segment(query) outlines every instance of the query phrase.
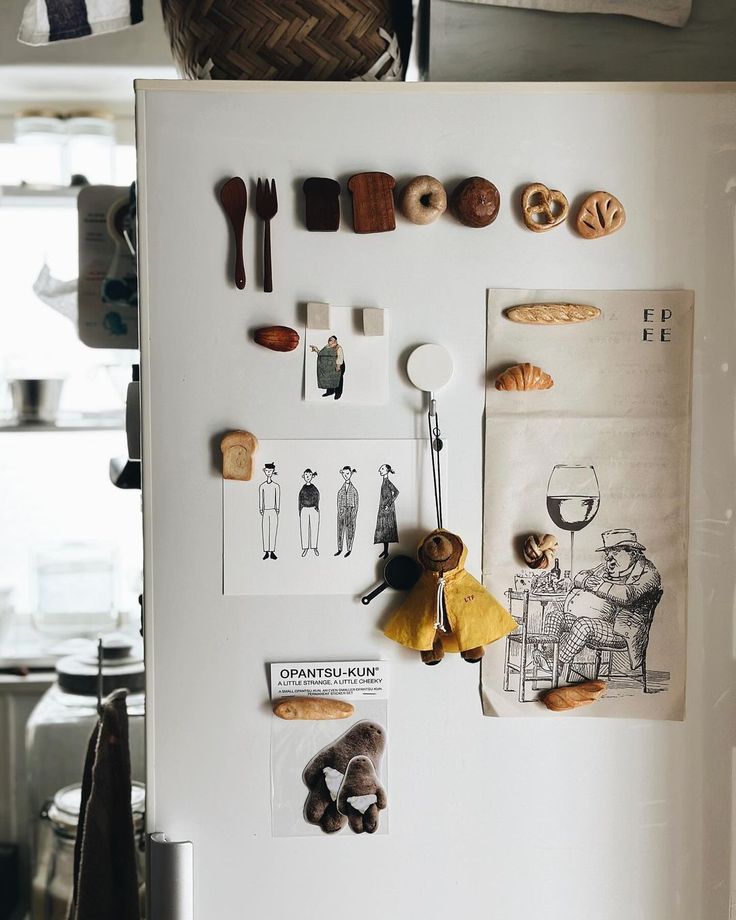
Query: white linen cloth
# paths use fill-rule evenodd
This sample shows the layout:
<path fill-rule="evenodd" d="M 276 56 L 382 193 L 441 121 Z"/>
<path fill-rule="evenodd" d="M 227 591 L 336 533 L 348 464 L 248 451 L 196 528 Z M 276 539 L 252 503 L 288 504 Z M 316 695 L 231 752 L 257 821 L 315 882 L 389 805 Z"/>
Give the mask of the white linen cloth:
<path fill-rule="evenodd" d="M 673 27 L 683 27 L 688 21 L 692 7 L 692 0 L 461 0 L 465 2 L 485 3 L 492 5 L 556 12 L 575 13 L 617 14 L 643 19 Z"/>
<path fill-rule="evenodd" d="M 142 0 L 28 0 L 25 6 L 18 36 L 20 42 L 35 46 L 60 41 L 85 37 L 96 34 L 121 30 L 141 22 L 143 18 Z"/>

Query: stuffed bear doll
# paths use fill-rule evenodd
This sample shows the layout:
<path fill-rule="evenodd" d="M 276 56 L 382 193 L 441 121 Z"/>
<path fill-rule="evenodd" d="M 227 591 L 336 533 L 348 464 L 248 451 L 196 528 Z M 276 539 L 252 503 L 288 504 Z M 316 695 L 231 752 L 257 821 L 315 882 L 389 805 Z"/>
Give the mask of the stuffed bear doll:
<path fill-rule="evenodd" d="M 379 811 L 385 809 L 387 805 L 386 793 L 378 778 L 375 767 L 370 758 L 364 755 L 352 757 L 349 763 L 339 789 L 336 803 L 338 812 L 347 817 L 351 829 L 356 833 L 375 833 L 379 824 Z"/>
<path fill-rule="evenodd" d="M 518 623 L 508 612 L 464 567 L 468 551 L 459 536 L 439 528 L 426 536 L 419 545 L 417 557 L 422 567 L 422 575 L 386 626 L 384 633 L 387 637 L 407 647 L 420 651 L 423 662 L 433 666 L 441 661 L 445 652 L 460 652 L 463 659 L 472 663 L 480 661 L 484 654 L 484 646 L 507 635 L 518 627 Z"/>
<path fill-rule="evenodd" d="M 303 771 L 303 779 L 309 790 L 304 809 L 304 815 L 307 822 L 320 826 L 325 833 L 335 833 L 344 827 L 348 818 L 338 811 L 337 802 L 338 794 L 351 760 L 361 755 L 365 756 L 376 770 L 379 766 L 386 742 L 386 734 L 382 726 L 368 720 L 357 722 L 333 743 L 324 748 L 311 759 Z M 362 793 L 350 791 L 349 796 Z M 369 825 L 373 817 L 368 817 Z"/>

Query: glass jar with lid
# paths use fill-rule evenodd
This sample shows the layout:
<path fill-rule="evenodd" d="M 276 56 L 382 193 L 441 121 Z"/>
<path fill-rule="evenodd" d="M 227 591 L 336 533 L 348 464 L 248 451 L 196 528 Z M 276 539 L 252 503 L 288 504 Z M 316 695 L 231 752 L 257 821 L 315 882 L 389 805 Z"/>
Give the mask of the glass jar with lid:
<path fill-rule="evenodd" d="M 81 800 L 81 784 L 77 783 L 60 789 L 43 815 L 44 821 L 40 824 L 37 845 L 38 856 L 32 886 L 31 920 L 66 920 L 73 892 L 74 876 L 74 849 L 78 828 Z M 144 828 L 145 790 L 143 784 L 133 782 L 131 790 L 131 795 L 141 910 L 141 917 L 144 912 L 144 890 L 145 868 L 141 842 Z"/>

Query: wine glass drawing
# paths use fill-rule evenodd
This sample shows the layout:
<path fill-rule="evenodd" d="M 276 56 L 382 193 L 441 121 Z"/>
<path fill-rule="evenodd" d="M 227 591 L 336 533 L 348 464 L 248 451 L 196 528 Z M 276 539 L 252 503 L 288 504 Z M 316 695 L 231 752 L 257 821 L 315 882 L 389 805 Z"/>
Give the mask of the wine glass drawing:
<path fill-rule="evenodd" d="M 574 465 L 560 464 L 554 466 L 547 487 L 547 508 L 549 516 L 558 527 L 570 532 L 570 577 L 574 579 L 575 573 L 573 560 L 574 552 L 574 535 L 592 522 L 599 509 L 600 501 L 600 489 L 594 467 L 590 465 Z"/>

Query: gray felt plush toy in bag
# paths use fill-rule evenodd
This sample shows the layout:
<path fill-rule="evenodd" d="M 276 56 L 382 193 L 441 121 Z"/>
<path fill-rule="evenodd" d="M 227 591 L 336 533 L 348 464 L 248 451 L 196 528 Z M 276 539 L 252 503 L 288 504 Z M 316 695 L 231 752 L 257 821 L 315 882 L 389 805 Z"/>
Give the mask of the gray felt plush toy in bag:
<path fill-rule="evenodd" d="M 349 821 L 352 831 L 374 833 L 378 827 L 378 813 L 387 806 L 386 794 L 377 777 L 386 743 L 385 729 L 377 723 L 365 720 L 356 723 L 341 736 L 314 756 L 303 771 L 303 779 L 309 790 L 303 813 L 307 822 L 320 826 L 325 833 L 334 833 L 341 830 Z"/>

